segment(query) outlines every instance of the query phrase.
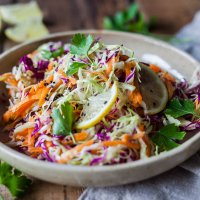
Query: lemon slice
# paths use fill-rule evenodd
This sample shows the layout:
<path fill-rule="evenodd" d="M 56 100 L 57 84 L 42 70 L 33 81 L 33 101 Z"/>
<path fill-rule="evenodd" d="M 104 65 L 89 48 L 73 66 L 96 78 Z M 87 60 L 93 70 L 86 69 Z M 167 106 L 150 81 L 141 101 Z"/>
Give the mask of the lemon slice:
<path fill-rule="evenodd" d="M 164 109 L 165 108 L 168 101 L 168 94 L 167 89 L 164 83 L 155 72 L 154 72 L 147 66 L 141 63 L 140 64 L 141 68 L 140 75 L 141 76 L 140 78 L 141 82 L 139 84 L 139 88 L 143 98 L 143 100 L 146 105 L 144 109 L 146 115 L 147 114 L 152 115 L 158 113 Z"/>
<path fill-rule="evenodd" d="M 113 106 L 116 101 L 118 95 L 118 91 L 117 82 L 115 82 L 111 88 L 107 91 L 96 96 L 94 96 L 90 97 L 88 103 L 83 107 L 82 116 L 79 120 L 75 125 L 75 128 L 80 129 L 86 129 L 91 127 L 95 125 L 102 120 L 102 118 L 106 116 L 109 113 Z"/>
<path fill-rule="evenodd" d="M 3 21 L 9 24 L 17 24 L 22 23 L 30 19 L 34 19 L 40 21 L 42 21 L 43 16 L 41 11 L 36 1 L 32 1 L 29 3 L 24 4 L 8 5 L 4 6 L 0 6 L 0 11 L 2 18 Z"/>
<path fill-rule="evenodd" d="M 22 23 L 24 24 L 19 24 L 14 27 L 8 28 L 5 30 L 5 34 L 7 37 L 15 42 L 21 42 L 29 40 L 36 39 L 46 36 L 48 34 L 48 30 L 47 29 L 43 23 L 39 21 L 32 20 L 30 21 Z"/>

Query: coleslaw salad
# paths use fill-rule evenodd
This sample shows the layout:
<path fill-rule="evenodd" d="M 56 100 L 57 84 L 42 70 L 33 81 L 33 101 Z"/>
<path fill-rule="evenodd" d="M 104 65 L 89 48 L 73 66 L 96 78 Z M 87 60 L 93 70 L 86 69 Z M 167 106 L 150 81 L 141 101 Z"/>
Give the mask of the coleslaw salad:
<path fill-rule="evenodd" d="M 0 80 L 5 82 L 10 96 L 10 105 L 7 112 L 2 116 L 6 125 L 4 129 L 9 132 L 11 139 L 10 145 L 18 146 L 19 150 L 32 157 L 53 162 L 75 165 L 108 165 L 128 162 L 149 157 L 176 147 L 188 132 L 199 129 L 199 96 L 198 85 L 190 85 L 184 80 L 175 79 L 172 75 L 155 65 L 143 64 L 139 63 L 134 56 L 134 52 L 121 45 L 106 45 L 91 36 L 76 34 L 72 40 L 72 44 L 63 44 L 59 42 L 51 42 L 43 45 L 33 52 L 22 57 L 18 65 L 14 67 L 12 72 L 1 75 Z M 168 104 L 163 110 L 152 115 L 145 114 L 146 104 L 140 90 L 141 80 L 140 73 L 142 64 L 148 67 L 165 85 L 168 95 Z M 182 112 L 175 109 L 178 104 Z"/>

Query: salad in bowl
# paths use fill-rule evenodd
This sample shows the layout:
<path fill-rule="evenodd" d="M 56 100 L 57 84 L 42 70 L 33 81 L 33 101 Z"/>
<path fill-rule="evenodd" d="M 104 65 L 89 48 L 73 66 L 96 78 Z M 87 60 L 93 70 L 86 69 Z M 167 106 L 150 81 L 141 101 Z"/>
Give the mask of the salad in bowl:
<path fill-rule="evenodd" d="M 168 71 L 160 66 L 146 62 L 139 62 L 136 58 L 133 51 L 121 45 L 105 45 L 99 38 L 95 38 L 91 35 L 76 34 L 72 39 L 71 44 L 59 42 L 48 42 L 29 54 L 23 56 L 17 65 L 13 67 L 12 72 L 0 75 L 0 81 L 5 82 L 9 97 L 9 106 L 2 118 L 4 125 L 5 134 L 9 134 L 10 140 L 9 145 L 16 148 L 21 152 L 33 158 L 62 164 L 94 166 L 101 165 L 111 165 L 130 162 L 154 156 L 177 147 L 189 136 L 199 130 L 200 126 L 200 91 L 198 73 L 194 82 L 189 84 L 178 72 L 172 70 Z"/>

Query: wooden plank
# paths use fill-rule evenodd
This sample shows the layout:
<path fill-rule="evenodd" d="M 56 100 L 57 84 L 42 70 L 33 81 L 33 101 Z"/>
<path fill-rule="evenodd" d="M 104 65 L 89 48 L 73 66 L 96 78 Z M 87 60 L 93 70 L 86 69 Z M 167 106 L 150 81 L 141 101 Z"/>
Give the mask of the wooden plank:
<path fill-rule="evenodd" d="M 84 190 L 84 188 L 80 188 L 68 186 L 66 186 L 65 199 L 66 200 L 77 200 L 80 196 Z"/>
<path fill-rule="evenodd" d="M 24 200 L 58 200 L 67 200 L 65 199 L 64 190 L 64 186 L 54 184 L 38 180 L 34 182 L 34 183 L 31 187 L 29 192 L 21 199 Z"/>

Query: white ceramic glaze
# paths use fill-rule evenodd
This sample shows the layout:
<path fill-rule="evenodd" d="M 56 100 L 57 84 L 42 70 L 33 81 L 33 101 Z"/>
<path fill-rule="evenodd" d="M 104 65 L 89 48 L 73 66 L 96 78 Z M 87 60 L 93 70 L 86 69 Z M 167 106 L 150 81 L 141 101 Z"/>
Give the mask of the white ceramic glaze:
<path fill-rule="evenodd" d="M 97 166 L 91 167 L 83 166 L 73 166 L 63 165 L 41 161 L 31 158 L 10 148 L 4 144 L 0 142 L 0 158 L 26 173 L 36 178 L 55 183 L 77 186 L 107 186 L 124 184 L 138 181 L 146 179 L 166 171 L 176 166 L 188 158 L 200 148 L 200 133 L 197 133 L 191 138 L 179 147 L 156 157 L 152 157 L 148 159 L 136 161 L 129 163 L 111 166 Z M 136 57 L 140 58 L 142 54 L 147 53 L 156 54 L 168 62 L 172 66 L 180 72 L 187 78 L 190 78 L 193 72 L 200 65 L 195 60 L 186 54 L 165 43 L 141 35 L 119 32 L 89 30 L 87 31 L 81 31 L 61 33 L 55 34 L 40 40 L 27 43 L 14 47 L 0 56 L 0 73 L 8 72 L 21 56 L 35 49 L 36 47 L 44 42 L 51 41 L 69 41 L 71 37 L 74 33 L 80 32 L 88 34 L 88 33 L 102 37 L 102 40 L 107 44 L 123 44 L 129 48 L 133 49 L 135 51 Z"/>

